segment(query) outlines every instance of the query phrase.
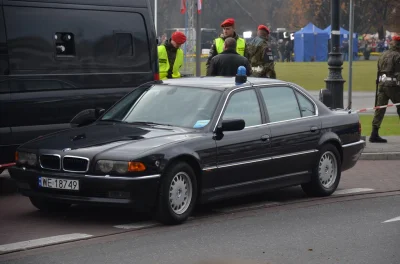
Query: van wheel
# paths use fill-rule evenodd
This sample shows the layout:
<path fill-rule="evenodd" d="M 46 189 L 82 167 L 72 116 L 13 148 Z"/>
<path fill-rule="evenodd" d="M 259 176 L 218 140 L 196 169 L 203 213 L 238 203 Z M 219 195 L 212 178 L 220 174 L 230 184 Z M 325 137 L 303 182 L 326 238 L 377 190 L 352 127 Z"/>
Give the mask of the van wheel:
<path fill-rule="evenodd" d="M 45 212 L 57 212 L 64 211 L 70 207 L 72 205 L 67 203 L 62 203 L 51 201 L 47 199 L 33 197 L 29 197 L 30 200 L 33 205 L 38 209 Z"/>
<path fill-rule="evenodd" d="M 301 185 L 303 190 L 307 195 L 312 196 L 317 196 L 322 197 L 331 195 L 337 188 L 339 184 L 341 175 L 341 160 L 340 155 L 336 147 L 331 144 L 327 144 L 322 146 L 319 152 L 319 156 L 311 177 L 311 181 L 307 183 Z"/>
<path fill-rule="evenodd" d="M 186 162 L 178 162 L 168 168 L 162 178 L 159 192 L 157 212 L 157 218 L 162 224 L 172 225 L 181 224 L 187 220 L 194 208 L 197 195 L 197 184 L 195 174 L 192 168 Z"/>

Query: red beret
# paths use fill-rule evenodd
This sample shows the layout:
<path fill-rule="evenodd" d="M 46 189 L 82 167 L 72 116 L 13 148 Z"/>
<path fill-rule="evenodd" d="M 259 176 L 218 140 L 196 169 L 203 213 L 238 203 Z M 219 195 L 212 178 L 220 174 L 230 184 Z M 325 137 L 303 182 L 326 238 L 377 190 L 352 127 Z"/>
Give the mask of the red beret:
<path fill-rule="evenodd" d="M 171 39 L 175 42 L 180 45 L 185 43 L 186 41 L 186 37 L 182 32 L 178 31 L 177 31 L 172 34 Z"/>
<path fill-rule="evenodd" d="M 396 41 L 400 41 L 400 36 L 394 36 L 393 35 L 392 40 Z"/>
<path fill-rule="evenodd" d="M 233 18 L 229 18 L 227 19 L 221 23 L 221 27 L 225 27 L 232 26 L 235 24 L 235 20 Z"/>
<path fill-rule="evenodd" d="M 264 30 L 268 33 L 270 33 L 270 31 L 267 26 L 263 25 L 259 25 L 258 28 L 258 30 Z"/>

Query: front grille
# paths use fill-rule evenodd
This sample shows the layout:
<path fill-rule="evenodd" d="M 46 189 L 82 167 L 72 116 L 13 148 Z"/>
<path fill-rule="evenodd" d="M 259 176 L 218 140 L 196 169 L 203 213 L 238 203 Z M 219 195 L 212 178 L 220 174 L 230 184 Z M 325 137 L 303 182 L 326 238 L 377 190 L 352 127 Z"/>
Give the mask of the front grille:
<path fill-rule="evenodd" d="M 61 168 L 61 159 L 59 155 L 54 155 L 48 154 L 50 155 L 41 155 L 39 159 L 40 165 L 43 169 L 56 170 L 60 170 Z"/>
<path fill-rule="evenodd" d="M 88 168 L 89 161 L 87 158 L 77 157 L 65 156 L 63 159 L 63 168 L 65 171 L 78 172 L 87 172 Z"/>

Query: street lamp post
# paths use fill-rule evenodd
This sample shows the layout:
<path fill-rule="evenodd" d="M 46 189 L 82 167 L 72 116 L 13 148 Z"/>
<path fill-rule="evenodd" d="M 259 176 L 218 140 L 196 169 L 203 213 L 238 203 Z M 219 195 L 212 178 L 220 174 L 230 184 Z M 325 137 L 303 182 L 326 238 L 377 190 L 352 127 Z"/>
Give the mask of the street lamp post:
<path fill-rule="evenodd" d="M 320 100 L 333 109 L 343 108 L 343 89 L 345 81 L 342 76 L 342 67 L 343 63 L 342 54 L 340 51 L 340 0 L 331 0 L 331 48 L 328 61 L 329 75 L 327 79 L 325 79 L 326 85 L 326 89 L 321 90 L 320 95 Z"/>

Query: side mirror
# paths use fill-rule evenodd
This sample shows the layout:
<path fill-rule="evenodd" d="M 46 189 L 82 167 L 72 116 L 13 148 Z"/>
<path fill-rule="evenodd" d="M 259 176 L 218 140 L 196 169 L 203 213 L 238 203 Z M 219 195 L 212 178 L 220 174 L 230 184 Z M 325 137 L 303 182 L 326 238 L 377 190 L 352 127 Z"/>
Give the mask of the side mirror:
<path fill-rule="evenodd" d="M 97 119 L 102 116 L 105 112 L 105 109 L 101 108 L 96 108 L 95 111 L 96 119 Z"/>
<path fill-rule="evenodd" d="M 230 119 L 226 120 L 223 120 L 220 128 L 220 132 L 229 131 L 236 131 L 243 130 L 245 126 L 245 121 L 242 119 Z"/>
<path fill-rule="evenodd" d="M 80 127 L 88 125 L 96 121 L 105 111 L 106 110 L 99 108 L 95 108 L 97 109 L 88 109 L 84 110 L 79 113 L 70 121 L 71 127 Z"/>

